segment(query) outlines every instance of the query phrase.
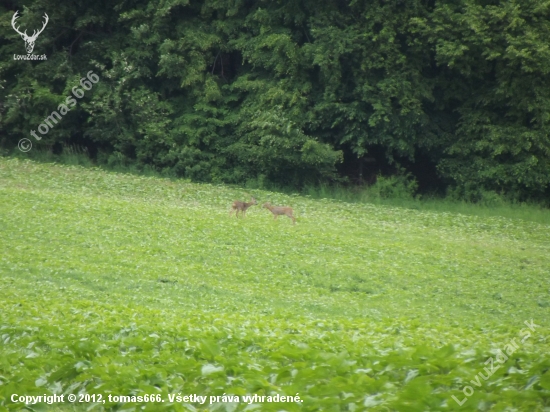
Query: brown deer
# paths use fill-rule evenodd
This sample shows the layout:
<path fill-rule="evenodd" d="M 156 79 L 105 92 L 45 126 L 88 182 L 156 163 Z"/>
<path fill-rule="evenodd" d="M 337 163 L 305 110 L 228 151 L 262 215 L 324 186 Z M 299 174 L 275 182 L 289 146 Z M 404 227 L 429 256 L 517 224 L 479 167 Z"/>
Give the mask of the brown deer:
<path fill-rule="evenodd" d="M 274 220 L 277 220 L 278 215 L 285 215 L 291 219 L 292 219 L 294 226 L 296 222 L 295 216 L 294 218 L 293 213 L 293 209 L 289 207 L 285 207 L 273 206 L 268 202 L 263 205 L 263 208 L 265 208 L 269 209 L 274 216 Z"/>
<path fill-rule="evenodd" d="M 251 202 L 234 201 L 231 207 L 231 209 L 229 215 L 230 217 L 235 210 L 235 216 L 238 217 L 238 213 L 240 210 L 242 215 L 244 218 L 247 209 L 251 206 L 253 205 L 257 205 L 257 200 L 253 197 L 251 197 Z"/>

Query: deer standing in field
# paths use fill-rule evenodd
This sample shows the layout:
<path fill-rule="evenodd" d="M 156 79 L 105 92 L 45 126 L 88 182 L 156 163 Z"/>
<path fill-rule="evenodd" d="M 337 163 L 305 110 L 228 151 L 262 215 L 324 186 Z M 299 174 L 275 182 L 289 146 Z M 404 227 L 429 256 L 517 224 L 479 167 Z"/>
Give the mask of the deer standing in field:
<path fill-rule="evenodd" d="M 269 202 L 268 202 L 263 205 L 263 208 L 265 208 L 269 209 L 274 216 L 274 220 L 277 220 L 278 215 L 285 215 L 291 219 L 292 219 L 294 226 L 296 222 L 295 216 L 294 218 L 293 213 L 293 209 L 289 207 L 272 206 Z"/>
<path fill-rule="evenodd" d="M 251 206 L 253 205 L 257 205 L 257 200 L 253 197 L 251 197 L 251 202 L 234 201 L 231 207 L 231 209 L 229 215 L 230 217 L 235 210 L 235 216 L 238 217 L 238 213 L 240 210 L 242 215 L 244 218 L 247 209 Z"/>

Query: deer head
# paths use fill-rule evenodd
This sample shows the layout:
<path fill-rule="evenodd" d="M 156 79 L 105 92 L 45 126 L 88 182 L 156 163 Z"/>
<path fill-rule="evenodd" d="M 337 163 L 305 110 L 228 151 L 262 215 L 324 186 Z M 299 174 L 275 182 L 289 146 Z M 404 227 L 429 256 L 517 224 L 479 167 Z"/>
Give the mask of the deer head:
<path fill-rule="evenodd" d="M 38 36 L 45 28 L 49 20 L 48 14 L 44 13 L 45 20 L 42 27 L 39 31 L 34 30 L 32 36 L 27 36 L 26 31 L 22 33 L 15 24 L 18 17 L 18 12 L 17 10 L 13 16 L 11 23 L 14 29 L 22 38 L 25 42 L 25 46 L 28 54 L 32 53 L 34 48 L 35 42 Z"/>

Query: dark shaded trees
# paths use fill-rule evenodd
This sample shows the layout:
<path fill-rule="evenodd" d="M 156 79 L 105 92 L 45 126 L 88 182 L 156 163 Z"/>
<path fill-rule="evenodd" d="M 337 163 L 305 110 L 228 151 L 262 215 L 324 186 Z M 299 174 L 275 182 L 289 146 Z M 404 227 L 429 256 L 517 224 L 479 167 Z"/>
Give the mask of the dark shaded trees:
<path fill-rule="evenodd" d="M 180 0 L 148 0 L 61 4 L 48 0 L 37 0 L 0 8 L 0 80 L 0 124 L 4 145 L 15 145 L 50 114 L 90 69 L 102 79 L 39 143 L 78 142 L 93 146 L 108 160 L 148 165 L 196 180 L 242 182 L 252 178 L 293 186 L 337 179 L 336 166 L 343 161 L 342 150 L 360 159 L 376 153 L 379 162 L 408 165 L 423 160 L 436 165 L 439 179 L 462 196 L 473 199 L 486 189 L 522 199 L 547 196 L 550 179 L 550 77 L 550 4 L 541 0 L 490 1 L 458 0 L 451 2 L 421 1 L 277 1 L 215 0 L 201 2 Z M 23 54 L 22 42 L 9 24 L 14 11 L 19 8 L 22 22 L 31 26 L 45 11 L 51 16 L 48 28 L 39 36 L 35 53 L 47 53 L 47 62 L 14 61 L 12 54 Z"/>

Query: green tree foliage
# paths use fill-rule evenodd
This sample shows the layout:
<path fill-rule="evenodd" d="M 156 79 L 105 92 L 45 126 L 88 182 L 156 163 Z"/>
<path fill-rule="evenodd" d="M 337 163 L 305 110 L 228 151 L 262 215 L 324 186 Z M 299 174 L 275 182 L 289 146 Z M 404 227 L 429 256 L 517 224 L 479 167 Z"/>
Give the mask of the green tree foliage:
<path fill-rule="evenodd" d="M 452 179 L 467 195 L 474 195 L 482 189 L 488 189 L 518 196 L 545 192 L 550 180 L 550 3 L 534 0 L 521 1 L 491 2 L 468 1 L 451 3 L 438 7 L 429 19 L 415 19 L 421 37 L 435 49 L 435 60 L 438 66 L 437 88 L 442 105 L 439 110 L 456 113 L 452 142 L 445 147 L 445 155 L 438 161 L 441 172 Z"/>
<path fill-rule="evenodd" d="M 69 142 L 95 147 L 105 161 L 149 165 L 171 174 L 206 181 L 241 183 L 253 178 L 294 186 L 339 178 L 336 167 L 344 160 L 343 150 L 360 158 L 375 150 L 385 155 L 376 161 L 402 166 L 427 159 L 437 166 L 439 177 L 463 196 L 474 199 L 489 190 L 520 198 L 541 198 L 550 188 L 550 48 L 550 3 L 542 0 L 457 0 L 445 3 L 432 0 L 327 1 L 169 0 L 98 1 L 90 3 L 80 0 L 65 5 L 49 0 L 33 0 L 0 9 L 0 127 L 3 145 L 15 146 L 20 138 L 26 137 L 65 99 L 88 71 L 93 70 L 101 79 L 37 145 Z M 48 61 L 14 61 L 12 55 L 25 53 L 22 41 L 9 24 L 15 10 L 20 10 L 22 27 L 39 27 L 44 11 L 50 15 L 50 23 L 38 39 L 34 53 L 48 55 Z"/>

